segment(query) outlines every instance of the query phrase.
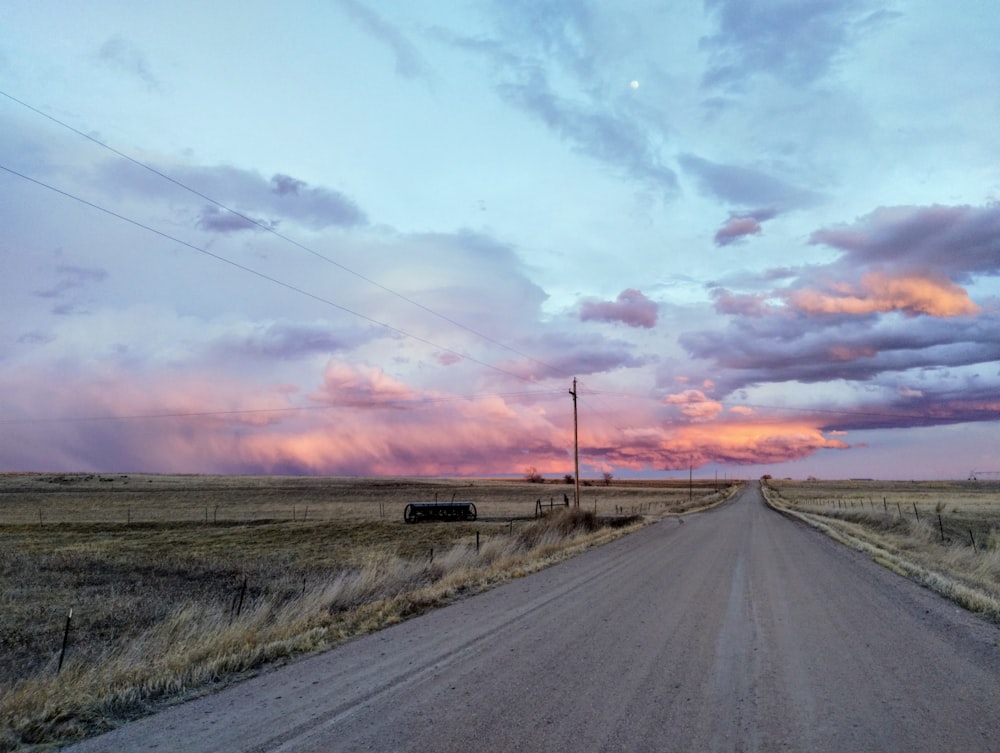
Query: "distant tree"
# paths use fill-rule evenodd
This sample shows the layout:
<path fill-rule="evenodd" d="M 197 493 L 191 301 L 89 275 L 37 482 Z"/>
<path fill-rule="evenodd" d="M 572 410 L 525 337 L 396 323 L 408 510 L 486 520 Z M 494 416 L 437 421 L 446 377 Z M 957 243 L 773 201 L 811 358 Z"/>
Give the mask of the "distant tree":
<path fill-rule="evenodd" d="M 613 478 L 613 474 L 609 471 L 605 471 L 602 475 L 602 477 L 606 486 L 610 486 L 610 484 Z"/>
<path fill-rule="evenodd" d="M 527 481 L 533 483 L 544 483 L 544 477 L 537 470 L 534 466 L 528 466 L 524 472 L 524 476 Z"/>
<path fill-rule="evenodd" d="M 567 484 L 573 484 L 575 479 L 574 478 L 573 474 L 568 473 L 564 475 L 564 482 Z"/>

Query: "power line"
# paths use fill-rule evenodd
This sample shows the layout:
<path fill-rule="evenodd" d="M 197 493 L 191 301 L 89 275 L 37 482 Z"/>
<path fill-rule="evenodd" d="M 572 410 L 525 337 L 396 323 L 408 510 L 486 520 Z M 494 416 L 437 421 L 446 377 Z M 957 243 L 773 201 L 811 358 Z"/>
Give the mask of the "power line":
<path fill-rule="evenodd" d="M 354 407 L 349 404 L 335 405 L 293 406 L 281 408 L 243 409 L 224 410 L 191 411 L 85 416 L 15 418 L 11 419 L 0 418 L 0 425 L 19 424 L 96 422 L 224 416 L 271 414 L 323 411 Z M 562 392 L 554 390 L 500 393 L 480 393 L 462 396 L 425 397 L 412 400 L 385 400 L 378 403 L 378 407 L 411 407 L 416 408 L 445 403 L 493 397 L 513 398 L 518 397 L 546 398 L 551 399 L 562 396 Z"/>
<path fill-rule="evenodd" d="M 120 220 L 140 228 L 265 280 L 399 334 L 432 347 L 522 381 L 531 382 L 529 378 L 457 351 L 368 316 L 286 282 L 176 237 L 114 211 L 8 167 L 0 163 L 0 169 L 20 178 Z"/>
<path fill-rule="evenodd" d="M 293 245 L 317 258 L 414 306 L 499 347 L 542 366 L 557 376 L 567 375 L 556 367 L 516 349 L 400 293 L 352 269 L 261 222 L 240 212 L 184 183 L 144 162 L 133 157 L 49 114 L 19 99 L 0 89 L 0 95 L 109 151 L 121 158 L 177 186 L 270 234 Z"/>

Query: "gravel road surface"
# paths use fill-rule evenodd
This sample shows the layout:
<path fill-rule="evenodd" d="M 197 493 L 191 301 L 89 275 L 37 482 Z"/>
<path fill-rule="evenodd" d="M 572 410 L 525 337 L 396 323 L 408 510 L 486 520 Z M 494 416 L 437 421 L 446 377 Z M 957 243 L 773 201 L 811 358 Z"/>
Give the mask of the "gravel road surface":
<path fill-rule="evenodd" d="M 752 484 L 732 503 L 682 519 L 667 519 L 622 539 L 531 576 L 239 684 L 217 694 L 174 707 L 68 749 L 74 751 L 701 751 L 1000 751 L 1000 630 L 764 505 L 758 485 Z"/>

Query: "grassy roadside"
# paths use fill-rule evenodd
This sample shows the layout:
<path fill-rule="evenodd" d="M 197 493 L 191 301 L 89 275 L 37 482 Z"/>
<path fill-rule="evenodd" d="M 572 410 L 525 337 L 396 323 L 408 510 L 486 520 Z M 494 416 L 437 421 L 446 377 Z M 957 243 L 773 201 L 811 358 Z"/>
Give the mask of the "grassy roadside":
<path fill-rule="evenodd" d="M 476 483 L 479 522 L 402 524 L 398 501 L 469 493 L 468 487 L 397 481 L 353 482 L 353 490 L 245 480 L 129 479 L 132 489 L 122 479 L 57 480 L 41 491 L 24 483 L 0 499 L 0 516 L 18 522 L 0 526 L 0 645 L 0 750 L 44 749 L 95 734 L 169 703 L 214 689 L 275 663 L 324 649 L 538 569 L 634 530 L 645 520 L 631 511 L 669 515 L 724 500 L 732 491 L 660 485 L 588 489 L 592 509 L 557 509 L 543 520 L 531 521 L 536 497 L 562 487 Z M 75 608 L 66 663 L 56 672 L 68 606 Z M 531 492 L 525 502 L 511 502 L 512 492 Z M 139 480 L 152 490 L 132 491 Z M 388 513 L 382 499 L 395 500 Z"/>
<path fill-rule="evenodd" d="M 191 600 L 177 604 L 147 629 L 84 654 L 74 652 L 57 675 L 50 665 L 34 677 L 18 681 L 0 693 L 0 717 L 5 721 L 0 750 L 67 742 L 103 731 L 152 710 L 159 702 L 178 699 L 233 680 L 263 666 L 306 653 L 322 650 L 445 604 L 454 597 L 475 592 L 534 571 L 588 547 L 604 543 L 643 525 L 640 516 L 624 518 L 614 527 L 600 524 L 592 512 L 561 511 L 506 536 L 493 536 L 482 542 L 477 553 L 474 542 L 459 542 L 431 557 L 406 558 L 375 548 L 361 566 L 344 569 L 304 587 L 285 573 L 265 591 L 243 595 L 244 603 L 237 615 L 236 598 Z"/>
<path fill-rule="evenodd" d="M 996 623 L 1000 623 L 1000 492 L 996 485 L 967 483 L 906 485 L 876 482 L 794 482 L 773 480 L 761 483 L 765 499 L 773 509 L 800 520 L 835 539 L 870 556 L 876 562 L 940 594 Z"/>

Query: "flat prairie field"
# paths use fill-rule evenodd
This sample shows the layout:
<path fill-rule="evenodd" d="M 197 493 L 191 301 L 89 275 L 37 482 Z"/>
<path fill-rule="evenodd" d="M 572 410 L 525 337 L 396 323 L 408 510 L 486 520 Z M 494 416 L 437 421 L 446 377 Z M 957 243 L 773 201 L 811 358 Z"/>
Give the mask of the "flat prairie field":
<path fill-rule="evenodd" d="M 121 645 L 188 604 L 213 605 L 224 613 L 243 603 L 287 601 L 347 573 L 357 573 L 389 561 L 426 562 L 457 546 L 473 547 L 513 537 L 533 520 L 538 505 L 561 507 L 574 496 L 573 484 L 519 480 L 277 477 L 109 474 L 6 474 L 0 478 L 0 692 L 22 678 L 55 675 L 69 610 L 74 610 L 68 653 L 78 660 L 92 660 L 113 645 Z M 719 501 L 727 490 L 713 481 L 614 482 L 589 482 L 581 488 L 581 508 L 606 518 L 642 514 L 670 514 Z M 403 511 L 408 502 L 474 502 L 479 515 L 476 521 L 403 523 Z"/>
<path fill-rule="evenodd" d="M 863 512 L 867 520 L 907 519 L 927 521 L 935 531 L 943 527 L 945 543 L 972 546 L 973 538 L 986 549 L 992 533 L 1000 530 L 1000 481 L 885 481 L 863 480 L 833 481 L 796 481 L 771 479 L 768 486 L 778 491 L 784 501 L 801 510 L 836 517 L 860 517 Z"/>

